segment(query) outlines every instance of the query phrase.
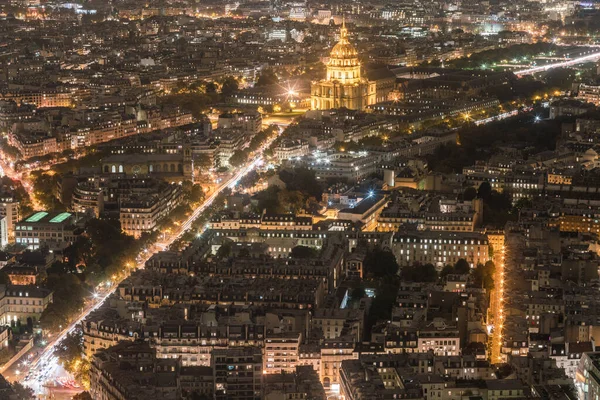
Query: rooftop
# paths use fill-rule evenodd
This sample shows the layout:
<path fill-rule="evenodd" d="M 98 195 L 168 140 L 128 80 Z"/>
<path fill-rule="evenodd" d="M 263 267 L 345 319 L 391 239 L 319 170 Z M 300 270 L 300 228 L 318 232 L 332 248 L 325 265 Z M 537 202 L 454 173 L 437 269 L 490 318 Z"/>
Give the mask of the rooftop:
<path fill-rule="evenodd" d="M 46 212 L 37 212 L 26 219 L 26 222 L 37 222 L 39 221 L 48 215 L 48 213 Z"/>
<path fill-rule="evenodd" d="M 55 217 L 50 220 L 51 223 L 58 223 L 62 222 L 71 216 L 73 214 L 71 214 L 67 212 L 63 212 L 55 216 Z"/>
<path fill-rule="evenodd" d="M 38 211 L 28 217 L 22 222 L 31 223 L 55 223 L 57 224 L 62 223 L 70 218 L 73 214 L 66 212 L 54 213 L 43 211 Z"/>
<path fill-rule="evenodd" d="M 341 210 L 340 213 L 363 214 L 365 213 L 373 207 L 379 204 L 379 202 L 383 200 L 385 196 L 377 194 L 378 195 L 370 195 L 358 203 L 355 207 L 351 208 L 346 208 Z"/>

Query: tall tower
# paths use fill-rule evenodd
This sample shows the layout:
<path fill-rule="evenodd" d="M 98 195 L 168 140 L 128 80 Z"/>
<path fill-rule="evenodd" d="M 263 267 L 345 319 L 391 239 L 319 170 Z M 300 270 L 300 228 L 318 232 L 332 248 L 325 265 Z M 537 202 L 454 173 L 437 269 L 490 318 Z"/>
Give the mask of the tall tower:
<path fill-rule="evenodd" d="M 340 30 L 340 40 L 331 51 L 329 60 L 327 64 L 327 72 L 326 79 L 311 84 L 311 109 L 321 110 L 344 107 L 350 109 L 361 110 L 370 104 L 374 104 L 376 99 L 376 88 L 375 83 L 361 76 L 361 66 L 356 48 L 348 41 L 348 31 L 343 20 Z"/>

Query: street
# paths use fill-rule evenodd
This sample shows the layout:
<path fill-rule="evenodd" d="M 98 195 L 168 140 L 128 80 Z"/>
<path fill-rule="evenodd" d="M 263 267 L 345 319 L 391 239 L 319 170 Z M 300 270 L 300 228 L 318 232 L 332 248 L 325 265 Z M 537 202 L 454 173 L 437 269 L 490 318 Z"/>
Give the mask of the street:
<path fill-rule="evenodd" d="M 60 343 L 68 333 L 73 331 L 94 310 L 101 306 L 104 302 L 115 290 L 120 282 L 113 282 L 106 292 L 96 295 L 71 324 L 50 340 L 43 350 L 37 349 L 40 353 L 29 361 L 30 369 L 20 364 L 21 360 L 17 361 L 7 369 L 4 375 L 9 381 L 18 381 L 33 389 L 38 398 L 47 399 L 52 394 L 55 399 L 60 391 L 53 386 L 70 379 L 69 374 L 60 367 L 58 360 L 54 355 L 56 345 Z M 276 138 L 272 138 L 260 148 L 260 154 L 248 162 L 245 167 L 238 169 L 234 175 L 224 182 L 201 204 L 195 208 L 191 215 L 183 222 L 177 231 L 152 247 L 155 251 L 143 252 L 138 257 L 138 268 L 143 268 L 146 262 L 154 253 L 167 248 L 182 235 L 191 228 L 193 223 L 206 208 L 210 206 L 217 196 L 225 189 L 234 187 L 240 179 L 263 162 L 262 153 L 272 142 Z M 69 390 L 64 398 L 70 398 L 76 391 Z"/>
<path fill-rule="evenodd" d="M 584 56 L 569 60 L 551 64 L 526 69 L 518 71 L 515 71 L 515 74 L 520 77 L 527 75 L 531 75 L 539 72 L 543 72 L 551 69 L 571 66 L 579 64 L 586 62 L 593 61 L 600 59 L 600 52 L 596 52 Z"/>

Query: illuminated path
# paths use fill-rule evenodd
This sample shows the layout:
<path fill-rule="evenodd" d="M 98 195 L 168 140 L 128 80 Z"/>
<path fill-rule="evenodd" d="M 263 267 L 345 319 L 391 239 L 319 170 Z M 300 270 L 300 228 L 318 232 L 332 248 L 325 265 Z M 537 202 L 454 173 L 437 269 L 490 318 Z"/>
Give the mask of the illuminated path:
<path fill-rule="evenodd" d="M 496 268 L 494 279 L 495 288 L 493 289 L 492 308 L 494 319 L 493 331 L 491 337 L 492 348 L 491 349 L 491 359 L 492 363 L 499 363 L 503 362 L 501 351 L 502 347 L 503 334 L 505 316 L 504 303 L 505 290 L 504 285 L 505 270 L 504 266 L 505 260 L 505 248 L 503 245 L 500 254 L 494 255 L 494 260 Z"/>
<path fill-rule="evenodd" d="M 539 72 L 543 72 L 551 69 L 571 66 L 586 62 L 593 61 L 600 59 L 600 52 L 595 52 L 590 54 L 572 59 L 561 62 L 526 69 L 513 72 L 518 76 L 522 76 L 534 74 Z"/>

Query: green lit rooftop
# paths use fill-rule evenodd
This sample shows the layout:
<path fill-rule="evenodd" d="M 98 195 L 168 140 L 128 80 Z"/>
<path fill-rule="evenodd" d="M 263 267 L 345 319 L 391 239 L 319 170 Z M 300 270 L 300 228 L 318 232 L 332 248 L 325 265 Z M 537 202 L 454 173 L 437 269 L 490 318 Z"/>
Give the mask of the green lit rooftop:
<path fill-rule="evenodd" d="M 39 211 L 32 214 L 22 221 L 20 221 L 24 223 L 39 224 L 57 224 L 68 223 L 73 214 L 68 212 L 55 212 Z"/>
<path fill-rule="evenodd" d="M 62 222 L 71 216 L 73 214 L 66 212 L 62 212 L 54 217 L 48 222 L 53 223 L 60 223 Z"/>
<path fill-rule="evenodd" d="M 44 218 L 44 217 L 48 215 L 48 212 L 40 211 L 41 212 L 37 212 L 26 219 L 26 222 L 37 222 Z"/>

